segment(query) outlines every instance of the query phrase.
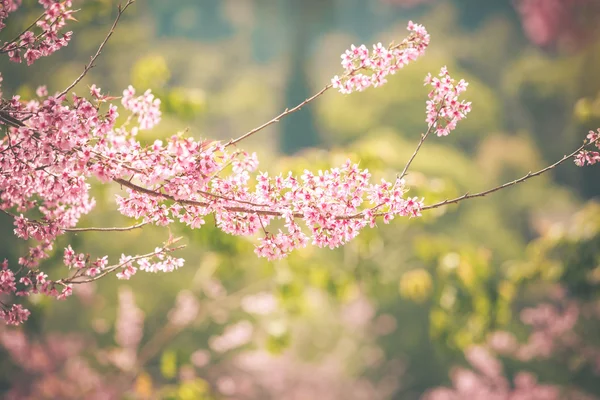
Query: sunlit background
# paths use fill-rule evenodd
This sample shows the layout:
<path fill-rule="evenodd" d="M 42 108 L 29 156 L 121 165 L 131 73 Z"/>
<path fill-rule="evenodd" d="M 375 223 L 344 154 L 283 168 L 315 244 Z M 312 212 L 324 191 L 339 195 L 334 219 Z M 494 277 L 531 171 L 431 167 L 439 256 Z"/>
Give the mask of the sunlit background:
<path fill-rule="evenodd" d="M 398 219 L 363 232 L 357 239 L 336 251 L 307 248 L 280 262 L 268 262 L 253 255 L 256 238 L 235 238 L 218 231 L 211 220 L 199 230 L 147 228 L 131 232 L 70 234 L 62 238 L 46 267 L 51 277 L 63 277 L 62 248 L 68 244 L 94 256 L 144 253 L 162 243 L 171 234 L 184 237 L 186 266 L 169 274 L 138 274 L 126 284 L 112 277 L 76 289 L 76 295 L 63 303 L 33 296 L 30 320 L 20 329 L 0 328 L 0 390 L 6 398 L 57 399 L 109 398 L 226 399 L 463 399 L 469 388 L 522 395 L 500 399 L 600 398 L 600 285 L 600 205 L 593 200 L 600 194 L 600 171 L 596 168 L 578 168 L 570 162 L 543 176 L 481 199 L 427 212 L 419 219 Z M 237 137 L 318 91 L 341 71 L 340 54 L 352 45 L 403 40 L 409 19 L 424 24 L 432 36 L 427 55 L 391 78 L 385 86 L 346 96 L 331 92 L 241 144 L 259 155 L 261 170 L 273 173 L 324 169 L 350 158 L 377 176 L 392 179 L 407 161 L 425 127 L 425 75 L 447 65 L 453 76 L 470 82 L 465 98 L 473 102 L 473 111 L 450 137 L 427 140 L 407 177 L 412 195 L 424 197 L 427 204 L 500 184 L 546 166 L 578 147 L 590 129 L 600 127 L 600 8 L 597 0 L 138 0 L 127 12 L 95 67 L 75 90 L 83 96 L 92 82 L 116 97 L 130 84 L 142 91 L 149 88 L 162 100 L 163 122 L 140 138 L 149 142 L 186 130 L 193 137 L 226 140 Z M 0 60 L 5 96 L 31 97 L 38 85 L 47 84 L 50 92 L 62 89 L 78 76 L 112 24 L 118 2 L 110 0 L 89 0 L 81 2 L 70 46 L 28 68 Z M 97 208 L 80 223 L 84 226 L 122 226 L 130 223 L 116 211 L 114 196 L 122 190 L 115 184 L 94 186 Z M 13 236 L 10 219 L 0 214 L 0 256 L 14 262 L 28 247 Z M 1 35 L 13 36 L 41 13 L 35 1 L 26 0 Z"/>

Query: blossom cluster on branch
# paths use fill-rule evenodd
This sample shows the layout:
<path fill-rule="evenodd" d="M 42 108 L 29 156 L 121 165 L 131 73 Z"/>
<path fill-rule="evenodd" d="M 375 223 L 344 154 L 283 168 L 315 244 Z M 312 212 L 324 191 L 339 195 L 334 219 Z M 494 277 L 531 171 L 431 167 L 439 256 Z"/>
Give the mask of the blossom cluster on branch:
<path fill-rule="evenodd" d="M 583 150 L 577 154 L 574 161 L 577 166 L 593 165 L 598 162 L 600 162 L 600 152 L 596 151 Z M 596 147 L 600 149 L 600 128 L 596 132 L 590 131 L 587 138 L 590 143 L 594 143 Z"/>
<path fill-rule="evenodd" d="M 130 0 L 120 8 L 113 26 L 82 74 L 67 89 L 50 96 L 44 86 L 36 90 L 36 99 L 25 99 L 15 96 L 0 103 L 0 123 L 5 135 L 0 139 L 0 211 L 13 218 L 16 236 L 30 243 L 29 252 L 18 260 L 19 268 L 10 270 L 4 262 L 0 284 L 0 295 L 26 296 L 39 292 L 62 300 L 72 294 L 72 285 L 90 282 L 114 272 L 119 279 L 130 279 L 137 271 L 168 272 L 183 266 L 183 260 L 170 255 L 178 239 L 171 238 L 153 251 L 142 255 L 122 255 L 117 263 L 111 264 L 105 256 L 94 257 L 77 252 L 69 246 L 64 250 L 64 262 L 70 271 L 67 277 L 52 282 L 40 268 L 40 261 L 52 255 L 57 237 L 71 231 L 123 231 L 149 224 L 165 226 L 178 222 L 200 229 L 212 215 L 218 228 L 231 235 L 260 236 L 255 251 L 257 255 L 274 261 L 309 243 L 334 249 L 354 239 L 365 226 L 374 227 L 378 217 L 387 223 L 397 216 L 418 217 L 421 211 L 485 194 L 467 195 L 425 207 L 422 199 L 408 196 L 404 176 L 430 131 L 445 137 L 470 112 L 471 104 L 458 98 L 468 87 L 464 80 L 455 83 L 444 66 L 437 77 L 427 76 L 425 83 L 432 86 L 426 111 L 427 132 L 423 134 L 413 155 L 395 181 L 372 182 L 369 171 L 350 161 L 325 171 L 305 171 L 300 177 L 288 172 L 273 176 L 257 172 L 258 158 L 236 147 L 240 141 L 299 109 L 333 87 L 344 93 L 382 85 L 386 77 L 423 54 L 429 43 L 429 35 L 423 26 L 409 22 L 410 35 L 399 44 L 385 48 L 378 43 L 370 54 L 366 46 L 352 47 L 341 56 L 345 73 L 312 97 L 257 128 L 227 143 L 193 139 L 181 133 L 145 146 L 137 137 L 139 131 L 150 129 L 160 121 L 160 102 L 149 90 L 138 96 L 131 85 L 122 93 L 121 109 L 95 85 L 91 86 L 89 99 L 68 93 L 90 69 L 113 32 L 122 13 L 134 0 Z M 39 0 L 46 11 L 36 24 L 42 31 L 34 41 L 20 44 L 29 29 L 16 40 L 2 45 L 14 62 L 24 48 L 28 62 L 59 48 L 56 33 L 71 16 L 70 1 Z M 125 190 L 115 199 L 120 213 L 137 221 L 132 227 L 77 228 L 81 217 L 93 209 L 95 202 L 89 193 L 93 179 L 102 183 L 115 183 Z M 19 305 L 0 302 L 0 315 L 7 323 L 18 324 L 27 318 L 29 312 Z M 572 157 L 574 153 L 545 169 L 487 192 L 504 188 L 538 175 Z M 18 3 L 4 0 L 2 9 L 14 11 Z"/>
<path fill-rule="evenodd" d="M 355 91 L 362 91 L 371 86 L 377 87 L 387 83 L 386 76 L 392 75 L 412 61 L 423 55 L 430 41 L 430 36 L 422 25 L 416 24 L 410 21 L 407 28 L 412 33 L 398 45 L 391 44 L 387 49 L 380 43 L 374 45 L 371 54 L 365 44 L 358 47 L 353 45 L 341 55 L 341 64 L 345 71 L 341 77 L 336 75 L 332 79 L 332 84 L 340 93 L 349 94 Z M 360 71 L 367 71 L 366 75 Z"/>
<path fill-rule="evenodd" d="M 60 31 L 65 27 L 67 20 L 74 20 L 73 16 L 72 1 L 38 0 L 44 9 L 44 13 L 26 29 L 15 40 L 4 42 L 0 42 L 0 54 L 7 53 L 11 61 L 20 62 L 24 59 L 29 66 L 41 57 L 50 55 L 61 48 L 67 45 L 73 32 L 67 32 L 61 35 Z M 5 20 L 11 12 L 15 12 L 22 0 L 2 0 L 0 3 L 0 31 L 5 27 Z"/>

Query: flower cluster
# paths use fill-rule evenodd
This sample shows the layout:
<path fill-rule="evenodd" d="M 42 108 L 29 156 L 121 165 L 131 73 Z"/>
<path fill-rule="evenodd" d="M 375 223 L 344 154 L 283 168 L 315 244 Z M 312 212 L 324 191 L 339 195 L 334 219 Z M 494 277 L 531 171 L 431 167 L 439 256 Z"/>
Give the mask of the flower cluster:
<path fill-rule="evenodd" d="M 0 0 L 0 31 L 6 26 L 4 21 L 9 15 L 11 13 L 17 10 L 20 5 L 21 0 Z"/>
<path fill-rule="evenodd" d="M 28 66 L 38 59 L 51 54 L 63 47 L 67 45 L 73 32 L 59 33 L 65 26 L 67 20 L 74 19 L 72 15 L 74 12 L 71 0 L 60 1 L 50 0 L 38 0 L 44 9 L 44 13 L 31 28 L 24 31 L 16 40 L 0 44 L 0 53 L 7 53 L 11 61 L 20 63 L 24 58 Z M 0 30 L 5 26 L 3 21 L 7 17 L 9 13 L 15 11 L 20 4 L 20 0 L 2 0 L 0 3 Z M 37 26 L 37 31 L 32 29 Z"/>
<path fill-rule="evenodd" d="M 332 86 L 345 95 L 357 91 L 362 91 L 370 86 L 377 87 L 387 83 L 386 77 L 395 73 L 409 63 L 416 60 L 419 56 L 423 55 L 430 41 L 430 36 L 422 25 L 415 24 L 410 20 L 407 29 L 412 33 L 398 45 L 391 44 L 387 49 L 380 43 L 373 45 L 373 49 L 370 53 L 365 44 L 358 47 L 353 46 L 341 56 L 342 60 L 341 64 L 345 72 L 341 77 L 336 75 L 332 80 Z M 360 73 L 368 70 L 367 74 Z"/>
<path fill-rule="evenodd" d="M 592 165 L 600 161 L 600 152 L 594 151 L 582 150 L 575 156 L 574 163 L 578 166 Z M 594 143 L 596 147 L 600 149 L 600 128 L 596 132 L 590 131 L 587 137 L 590 143 Z"/>
<path fill-rule="evenodd" d="M 439 77 L 434 77 L 429 73 L 425 79 L 425 85 L 431 85 L 433 88 L 428 95 L 429 98 L 426 109 L 427 115 L 426 121 L 430 129 L 433 128 L 438 136 L 447 136 L 451 131 L 455 129 L 458 122 L 466 117 L 471 110 L 471 102 L 459 101 L 458 98 L 467 89 L 468 83 L 461 79 L 456 85 L 454 79 L 450 77 L 447 67 L 443 67 L 440 72 Z"/>
<path fill-rule="evenodd" d="M 591 21 L 596 21 L 600 12 L 599 3 L 595 0 L 516 0 L 514 5 L 522 24 L 524 32 L 530 41 L 539 46 L 548 47 L 567 43 L 571 46 L 576 46 L 586 42 L 593 33 L 593 24 L 581 23 L 587 19 L 581 18 L 583 13 Z"/>
<path fill-rule="evenodd" d="M 600 310 L 597 302 L 580 303 L 569 299 L 565 296 L 565 291 L 558 289 L 558 304 L 542 303 L 535 307 L 525 309 L 520 313 L 521 321 L 532 329 L 526 343 L 521 343 L 506 349 L 505 354 L 509 354 L 521 361 L 528 361 L 536 359 L 548 359 L 558 354 L 565 356 L 571 354 L 576 355 L 572 361 L 579 366 L 589 365 L 596 375 L 600 375 L 600 348 L 584 336 L 585 331 L 578 329 L 578 325 L 582 320 L 600 317 Z"/>
<path fill-rule="evenodd" d="M 335 168 L 325 171 L 318 171 L 317 176 L 306 169 L 300 179 L 292 175 L 271 177 L 264 173 L 259 175 L 253 199 L 281 212 L 280 218 L 284 219 L 287 232 L 280 231 L 276 234 L 268 233 L 256 249 L 256 253 L 271 260 L 285 257 L 292 250 L 306 245 L 309 239 L 296 223 L 296 219 L 303 219 L 311 234 L 312 244 L 321 247 L 336 248 L 353 239 L 367 225 L 374 226 L 376 217 L 382 216 L 386 224 L 396 216 L 419 216 L 422 202 L 414 198 L 405 198 L 404 180 L 398 180 L 395 184 L 382 180 L 380 184 L 370 184 L 370 172 L 348 161 L 340 168 Z M 261 223 L 255 229 L 266 226 L 273 217 L 268 216 L 257 220 Z M 366 201 L 371 207 L 361 208 Z"/>
<path fill-rule="evenodd" d="M 160 105 L 160 99 L 155 98 L 151 91 L 147 90 L 142 96 L 134 97 L 135 93 L 135 89 L 130 85 L 123 93 L 122 104 L 125 109 L 131 111 L 133 115 L 138 117 L 139 129 L 150 129 L 159 123 L 161 118 Z"/>

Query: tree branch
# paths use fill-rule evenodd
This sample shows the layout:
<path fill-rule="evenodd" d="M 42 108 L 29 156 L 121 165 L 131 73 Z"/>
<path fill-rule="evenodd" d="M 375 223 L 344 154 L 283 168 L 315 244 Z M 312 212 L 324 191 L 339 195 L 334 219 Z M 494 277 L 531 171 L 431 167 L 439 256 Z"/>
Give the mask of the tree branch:
<path fill-rule="evenodd" d="M 540 175 L 558 166 L 567 160 L 576 156 L 579 152 L 595 142 L 585 143 L 573 152 L 554 163 L 536 172 L 530 172 L 526 175 L 513 181 L 507 182 L 499 186 L 478 193 L 470 194 L 467 193 L 459 197 L 452 199 L 447 199 L 441 202 L 424 206 L 421 210 L 423 211 L 440 207 L 449 204 L 457 203 L 461 201 L 473 198 L 486 196 L 486 195 L 514 185 Z M 157 192 L 137 185 L 124 179 L 119 178 L 114 181 L 135 191 L 143 193 L 153 197 L 157 197 L 171 200 L 178 203 L 204 207 L 210 207 L 209 203 L 195 200 L 177 199 L 170 195 Z M 258 210 L 251 208 L 232 206 L 223 207 L 226 211 L 272 216 L 281 216 L 282 212 L 267 210 Z M 403 174 L 405 174 L 408 167 L 415 156 L 430 130 L 423 134 L 420 143 L 404 169 Z M 338 216 L 337 220 L 363 218 L 365 210 L 352 215 Z M 303 213 L 293 213 L 294 218 L 304 218 Z M 386 214 L 385 213 L 377 213 L 373 216 L 380 217 Z M 375 206 L 374 209 L 380 206 Z M 233 199 L 230 201 L 237 201 Z"/>
<path fill-rule="evenodd" d="M 87 232 L 91 231 L 108 232 L 113 232 L 128 231 L 143 227 L 145 225 L 149 222 L 143 222 L 138 224 L 126 227 L 92 227 L 70 228 L 62 229 L 67 232 Z"/>
<path fill-rule="evenodd" d="M 210 203 L 201 201 L 185 199 L 178 199 L 173 196 L 148 189 L 121 178 L 116 178 L 114 181 L 137 192 L 143 193 L 152 197 L 162 198 L 171 200 L 177 203 L 203 207 L 209 207 Z M 226 206 L 222 207 L 227 211 L 254 214 L 259 215 L 280 216 L 283 214 L 277 211 L 263 210 L 256 210 L 252 208 L 237 206 Z M 294 217 L 303 218 L 303 214 L 295 212 Z M 238 202 L 236 199 L 229 199 L 229 201 Z M 264 205 L 254 205 L 258 207 L 264 207 Z M 245 201 L 239 201 L 242 203 Z"/>
<path fill-rule="evenodd" d="M 425 134 L 422 134 L 419 142 L 412 155 L 408 161 L 398 179 L 402 179 L 407 173 L 409 168 L 419 151 L 422 145 L 431 131 L 434 126 L 438 121 L 438 119 L 436 119 L 433 123 L 429 124 L 428 128 Z M 438 109 L 436 114 L 439 114 L 440 109 Z"/>
<path fill-rule="evenodd" d="M 185 245 L 180 245 L 176 247 L 168 247 L 177 242 L 175 241 L 163 247 L 159 253 L 155 251 L 150 253 L 135 256 L 130 258 L 126 261 L 115 265 L 104 268 L 103 272 L 97 275 L 81 280 L 74 280 L 83 276 L 81 275 L 77 275 L 78 270 L 74 276 L 56 281 L 54 283 L 63 285 L 70 284 L 82 284 L 96 281 L 122 268 L 126 265 L 142 259 L 146 259 L 151 258 L 160 254 L 167 254 L 181 249 L 185 247 Z"/>
<path fill-rule="evenodd" d="M 331 83 L 324 87 L 319 91 L 296 106 L 292 108 L 287 108 L 280 114 L 269 121 L 249 131 L 236 139 L 232 139 L 224 145 L 226 147 L 237 144 L 239 142 L 271 125 L 280 121 L 280 119 L 290 114 L 300 110 L 304 106 L 317 98 L 333 87 Z M 415 38 L 412 33 L 411 35 L 398 44 L 391 44 L 388 49 L 389 50 L 401 48 L 410 45 L 410 40 Z M 352 76 L 361 70 L 366 68 L 363 66 L 359 66 L 353 68 L 353 69 L 344 73 L 342 77 L 347 77 Z"/>
<path fill-rule="evenodd" d="M 332 87 L 332 84 L 328 84 L 322 89 L 318 92 L 291 109 L 287 108 L 280 114 L 269 121 L 255 128 L 241 136 L 236 139 L 232 139 L 224 145 L 226 147 L 231 146 L 252 135 L 275 123 L 279 122 L 281 118 L 300 110 L 305 105 L 314 100 L 320 96 Z"/>
<path fill-rule="evenodd" d="M 508 182 L 496 187 L 480 192 L 472 194 L 466 193 L 459 197 L 452 199 L 447 199 L 441 202 L 424 206 L 421 210 L 426 210 L 438 208 L 445 205 L 450 204 L 458 203 L 464 200 L 480 197 L 483 197 L 489 194 L 525 181 L 529 179 L 540 175 L 556 167 L 566 161 L 574 157 L 587 146 L 595 143 L 594 141 L 589 143 L 585 143 L 576 150 L 568 155 L 563 156 L 563 158 L 548 166 L 536 172 L 529 172 L 524 176 L 518 179 Z"/>

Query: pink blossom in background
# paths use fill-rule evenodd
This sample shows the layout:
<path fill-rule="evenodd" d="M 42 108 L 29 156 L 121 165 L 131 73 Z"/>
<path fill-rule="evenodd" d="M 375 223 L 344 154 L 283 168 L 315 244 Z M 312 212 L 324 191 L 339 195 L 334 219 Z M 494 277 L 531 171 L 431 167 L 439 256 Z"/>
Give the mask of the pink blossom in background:
<path fill-rule="evenodd" d="M 515 351 L 518 345 L 517 339 L 515 337 L 512 333 L 503 331 L 496 331 L 491 334 L 488 340 L 489 347 L 498 354 L 509 354 Z"/>
<path fill-rule="evenodd" d="M 247 296 L 242 299 L 241 304 L 241 308 L 246 312 L 250 314 L 263 315 L 267 315 L 272 313 L 276 311 L 277 307 L 277 301 L 274 295 L 270 293 L 266 292 L 262 292 Z"/>
<path fill-rule="evenodd" d="M 533 44 L 543 47 L 551 47 L 563 42 L 568 43 L 569 48 L 579 48 L 598 25 L 594 23 L 600 15 L 600 3 L 595 0 L 513 0 L 513 5 L 521 21 L 522 28 L 526 36 Z M 408 8 L 435 3 L 438 0 L 379 0 L 385 3 L 404 8 Z"/>
<path fill-rule="evenodd" d="M 363 328 L 372 321 L 375 314 L 375 308 L 367 298 L 363 295 L 359 296 L 344 307 L 341 311 L 341 318 L 344 324 L 353 329 L 358 329 Z"/>
<path fill-rule="evenodd" d="M 399 380 L 402 374 L 391 368 L 386 369 L 387 373 L 378 381 L 373 382 L 365 378 L 349 376 L 345 372 L 345 366 L 333 357 L 327 357 L 318 364 L 303 362 L 292 354 L 286 354 L 279 356 L 275 356 L 262 351 L 254 351 L 241 354 L 234 359 L 232 371 L 237 372 L 228 374 L 228 386 L 225 390 L 232 390 L 231 394 L 233 398 L 248 400 L 261 400 L 265 398 L 278 399 L 282 398 L 294 400 L 312 399 L 329 400 L 345 399 L 352 400 L 383 400 L 389 398 L 399 386 Z"/>
<path fill-rule="evenodd" d="M 502 374 L 502 365 L 488 350 L 480 346 L 473 346 L 465 351 L 466 360 L 481 373 L 490 378 L 499 378 Z"/>
<path fill-rule="evenodd" d="M 480 372 L 476 372 L 463 368 L 454 368 L 451 373 L 452 387 L 431 389 L 422 396 L 422 400 L 461 400 L 465 399 L 482 400 L 566 400 L 559 386 L 540 384 L 534 375 L 527 372 L 518 373 L 511 384 L 503 375 L 503 371 L 498 360 L 493 356 L 478 354 L 475 363 Z M 473 358 L 473 352 L 481 352 L 473 348 L 468 350 Z"/>
<path fill-rule="evenodd" d="M 502 400 L 568 400 L 593 399 L 595 398 L 572 388 L 540 383 L 535 375 L 526 371 L 518 371 L 511 383 L 504 375 L 504 368 L 497 355 L 508 357 L 521 361 L 544 360 L 557 359 L 563 366 L 572 360 L 580 367 L 588 365 L 598 375 L 600 371 L 597 367 L 600 357 L 600 349 L 579 333 L 576 329 L 576 325 L 582 315 L 580 310 L 585 307 L 567 298 L 562 288 L 556 287 L 552 297 L 558 304 L 542 303 L 534 307 L 524 309 L 521 313 L 521 321 L 531 328 L 528 338 L 521 344 L 511 333 L 500 331 L 491 334 L 484 346 L 471 346 L 465 352 L 465 357 L 474 370 L 459 367 L 455 367 L 451 373 L 452 387 L 431 389 L 423 396 L 423 400 L 457 400 L 467 398 L 477 400 L 497 399 Z"/>
<path fill-rule="evenodd" d="M 223 353 L 232 350 L 249 343 L 252 338 L 254 327 L 249 321 L 241 321 L 235 324 L 227 326 L 222 334 L 218 336 L 212 336 L 209 340 L 209 345 L 211 349 L 219 353 Z"/>
<path fill-rule="evenodd" d="M 190 360 L 194 366 L 199 367 L 197 368 L 202 368 L 208 365 L 211 359 L 209 350 L 198 350 L 191 354 Z"/>
<path fill-rule="evenodd" d="M 143 334 L 144 313 L 137 307 L 133 293 L 130 288 L 121 286 L 119 290 L 119 305 L 115 330 L 115 340 L 121 347 L 131 349 L 136 349 L 140 342 Z"/>
<path fill-rule="evenodd" d="M 175 306 L 168 314 L 169 321 L 174 325 L 178 327 L 183 327 L 193 322 L 198 314 L 200 306 L 195 296 L 191 291 L 183 290 L 178 293 Z"/>
<path fill-rule="evenodd" d="M 51 334 L 42 339 L 28 339 L 22 331 L 0 327 L 0 344 L 7 352 L 12 361 L 20 369 L 18 374 L 11 374 L 11 388 L 5 392 L 3 398 L 8 400 L 37 399 L 77 399 L 81 398 L 100 399 L 114 398 L 121 392 L 115 382 L 104 378 L 82 354 L 89 344 L 78 335 Z"/>
<path fill-rule="evenodd" d="M 585 37 L 587 27 L 582 24 L 583 16 L 592 21 L 591 28 L 598 25 L 593 24 L 594 16 L 599 16 L 600 8 L 597 0 L 515 0 L 515 7 L 521 19 L 524 31 L 528 38 L 535 44 L 541 46 L 553 45 L 564 39 L 568 39 L 572 45 L 578 45 Z"/>

